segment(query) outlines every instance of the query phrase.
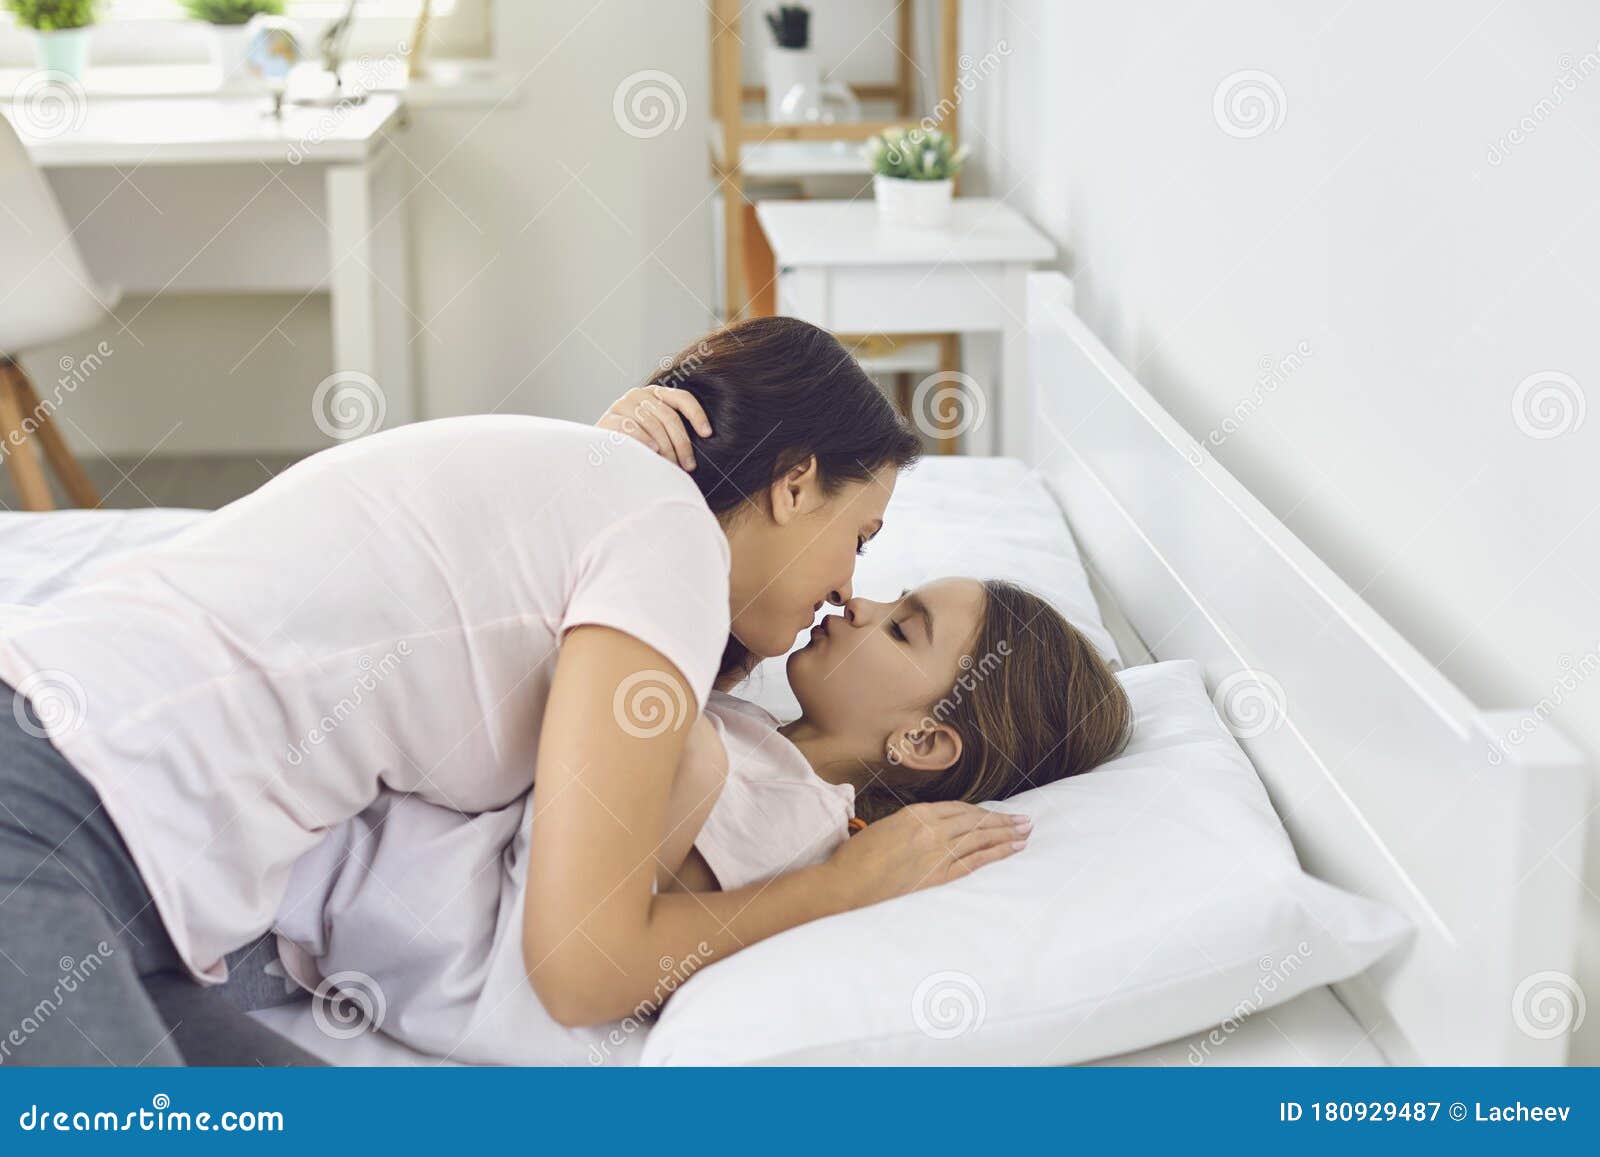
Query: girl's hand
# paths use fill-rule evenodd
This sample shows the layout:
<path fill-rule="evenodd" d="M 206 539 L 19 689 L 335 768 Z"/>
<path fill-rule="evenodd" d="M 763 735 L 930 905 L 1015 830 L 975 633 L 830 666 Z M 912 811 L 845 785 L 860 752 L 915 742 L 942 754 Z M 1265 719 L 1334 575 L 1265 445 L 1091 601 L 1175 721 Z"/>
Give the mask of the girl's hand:
<path fill-rule="evenodd" d="M 870 825 L 846 841 L 823 866 L 854 909 L 963 877 L 985 865 L 1008 857 L 1023 849 L 1033 824 L 1029 817 L 993 811 L 961 802 L 914 804 Z"/>
<path fill-rule="evenodd" d="M 615 402 L 595 425 L 631 437 L 687 471 L 693 471 L 696 465 L 685 421 L 691 423 L 699 437 L 711 437 L 712 428 L 702 407 L 691 393 L 681 389 L 657 385 L 648 385 L 630 390 Z"/>

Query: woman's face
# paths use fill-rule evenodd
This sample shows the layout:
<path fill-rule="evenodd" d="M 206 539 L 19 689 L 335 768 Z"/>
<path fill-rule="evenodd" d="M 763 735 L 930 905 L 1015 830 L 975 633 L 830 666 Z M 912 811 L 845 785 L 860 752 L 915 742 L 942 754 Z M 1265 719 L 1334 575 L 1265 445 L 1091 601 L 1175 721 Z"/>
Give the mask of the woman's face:
<path fill-rule="evenodd" d="M 879 469 L 869 481 L 844 483 L 830 494 L 823 491 L 813 458 L 772 485 L 765 508 L 748 510 L 727 530 L 733 560 L 730 587 L 733 635 L 758 657 L 784 655 L 826 603 L 848 601 L 858 551 L 880 530 L 898 471 L 890 465 Z"/>
<path fill-rule="evenodd" d="M 856 597 L 846 603 L 843 614 L 826 616 L 812 631 L 811 641 L 787 660 L 788 680 L 807 719 L 829 734 L 859 738 L 867 750 L 881 752 L 884 737 L 902 728 L 917 728 L 934 703 L 949 693 L 963 669 L 961 665 L 979 631 L 987 597 L 980 582 L 971 578 L 948 578 L 925 584 L 886 604 Z"/>

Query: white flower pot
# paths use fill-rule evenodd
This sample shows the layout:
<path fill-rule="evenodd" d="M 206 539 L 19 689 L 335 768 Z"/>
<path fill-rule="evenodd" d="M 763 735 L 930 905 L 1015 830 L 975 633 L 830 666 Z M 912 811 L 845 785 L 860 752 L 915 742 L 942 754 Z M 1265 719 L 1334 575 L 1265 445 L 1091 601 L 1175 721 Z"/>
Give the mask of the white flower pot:
<path fill-rule="evenodd" d="M 767 121 L 777 123 L 783 120 L 781 106 L 784 98 L 797 84 L 806 84 L 816 88 L 820 81 L 820 69 L 814 48 L 799 49 L 787 48 L 769 44 L 765 56 L 766 102 Z"/>
<path fill-rule="evenodd" d="M 942 228 L 949 226 L 953 213 L 953 181 L 948 179 L 936 181 L 913 180 L 875 174 L 873 179 L 875 199 L 881 223 L 888 225 L 921 228 Z"/>
<path fill-rule="evenodd" d="M 253 30 L 253 21 L 237 25 L 211 25 L 210 60 L 219 73 L 219 87 L 224 91 L 246 91 L 255 88 L 255 82 L 245 62 L 248 47 Z"/>
<path fill-rule="evenodd" d="M 90 27 L 34 32 L 35 61 L 39 70 L 62 73 L 76 79 L 82 79 L 88 64 L 90 50 Z"/>

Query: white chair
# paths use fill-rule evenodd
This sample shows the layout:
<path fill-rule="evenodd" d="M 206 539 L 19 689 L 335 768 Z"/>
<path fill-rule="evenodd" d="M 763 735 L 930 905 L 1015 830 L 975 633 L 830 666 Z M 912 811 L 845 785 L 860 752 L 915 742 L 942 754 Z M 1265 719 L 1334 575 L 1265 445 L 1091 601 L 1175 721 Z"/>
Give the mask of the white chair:
<path fill-rule="evenodd" d="M 25 510 L 50 510 L 55 505 L 33 439 L 37 441 L 73 503 L 90 508 L 99 504 L 99 494 L 64 442 L 52 419 L 61 397 L 42 402 L 18 360 L 22 353 L 86 331 L 102 322 L 121 294 L 95 285 L 50 188 L 9 121 L 0 114 L 0 295 L 0 450 Z"/>

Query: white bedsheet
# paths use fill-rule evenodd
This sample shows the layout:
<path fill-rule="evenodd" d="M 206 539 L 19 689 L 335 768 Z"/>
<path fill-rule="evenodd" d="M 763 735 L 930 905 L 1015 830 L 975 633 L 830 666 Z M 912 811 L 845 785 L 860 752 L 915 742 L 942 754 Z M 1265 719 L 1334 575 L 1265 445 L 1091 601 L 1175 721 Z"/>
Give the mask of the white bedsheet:
<path fill-rule="evenodd" d="M 1321 986 L 1275 1008 L 1214 1029 L 1143 1050 L 1093 1062 L 1098 1066 L 1210 1067 L 1383 1066 L 1389 1063 L 1330 989 Z M 307 1001 L 252 1013 L 269 1026 L 330 1063 L 346 1066 L 414 1067 L 440 1064 L 454 1066 L 459 1062 L 422 1054 L 381 1033 L 333 1040 L 316 1025 Z M 636 1055 L 644 1035 L 630 1045 L 629 1054 Z"/>
<path fill-rule="evenodd" d="M 1015 460 L 959 458 L 926 460 L 900 481 L 884 530 L 859 566 L 855 590 L 870 597 L 886 597 L 931 578 L 962 574 L 1013 579 L 1052 600 L 1111 658 L 1118 651 L 1105 627 L 1065 521 L 1044 487 Z M 97 561 L 172 536 L 201 513 L 181 510 L 0 514 L 0 603 L 32 603 L 84 575 Z M 1383 1058 L 1329 989 L 1318 989 L 1267 1013 L 1196 1036 L 1098 1063 L 1177 1065 L 1383 1064 Z M 381 1033 L 333 1039 L 316 1024 L 307 1001 L 253 1014 L 306 1048 L 340 1065 L 408 1065 L 452 1063 L 418 1053 Z M 769 663 L 745 693 L 784 718 L 796 712 L 780 670 Z M 643 1030 L 625 1051 L 632 1055 L 643 1042 Z"/>

